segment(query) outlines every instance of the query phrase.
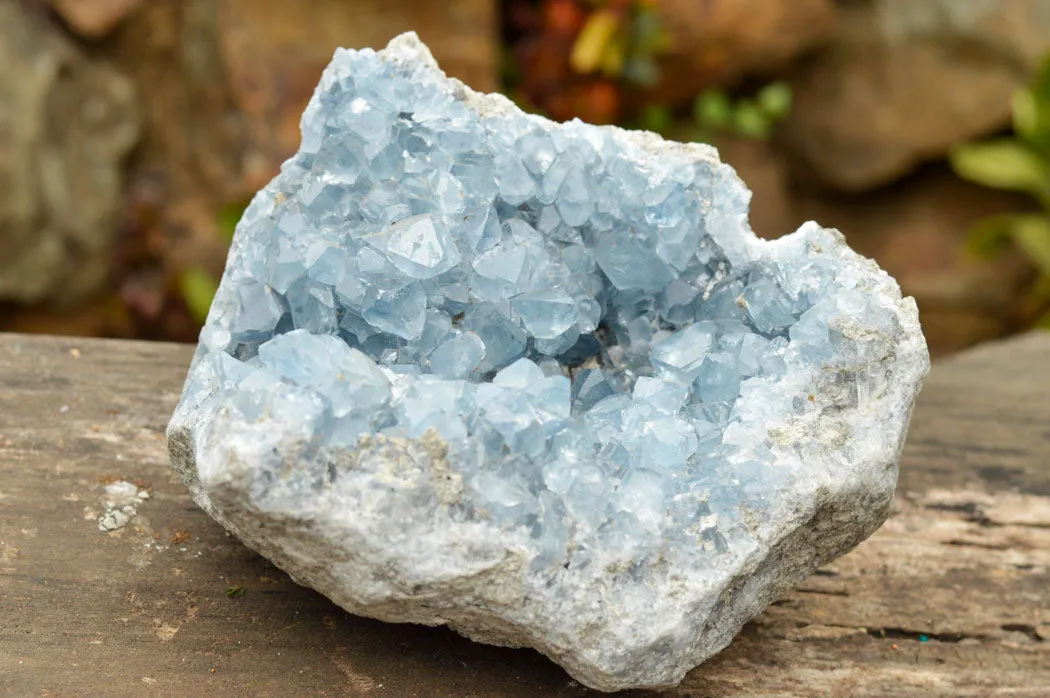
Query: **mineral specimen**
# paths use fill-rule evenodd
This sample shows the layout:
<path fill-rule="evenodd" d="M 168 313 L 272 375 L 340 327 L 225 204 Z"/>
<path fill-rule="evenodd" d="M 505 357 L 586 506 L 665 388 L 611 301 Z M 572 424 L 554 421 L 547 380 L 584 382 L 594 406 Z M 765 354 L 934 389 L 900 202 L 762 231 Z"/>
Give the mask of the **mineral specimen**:
<path fill-rule="evenodd" d="M 168 434 L 172 459 L 199 504 L 250 546 L 353 613 L 394 621 L 447 625 L 481 642 L 538 648 L 585 684 L 602 690 L 675 685 L 689 669 L 725 647 L 742 625 L 804 576 L 873 533 L 890 511 L 900 449 L 928 359 L 914 304 L 886 274 L 848 249 L 839 234 L 812 224 L 774 243 L 758 239 L 747 226 L 749 192 L 709 146 L 665 142 L 655 135 L 526 116 L 503 97 L 477 94 L 441 73 L 425 46 L 409 33 L 382 51 L 337 51 L 302 119 L 302 148 L 250 205 L 238 227 L 224 276 Z"/>

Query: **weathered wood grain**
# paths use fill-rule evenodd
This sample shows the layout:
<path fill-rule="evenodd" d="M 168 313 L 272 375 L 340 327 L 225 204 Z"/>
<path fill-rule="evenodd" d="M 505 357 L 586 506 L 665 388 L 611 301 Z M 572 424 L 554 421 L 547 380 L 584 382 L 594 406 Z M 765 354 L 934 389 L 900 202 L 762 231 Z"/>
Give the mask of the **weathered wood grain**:
<path fill-rule="evenodd" d="M 572 682 L 560 669 L 532 651 L 479 646 L 442 629 L 389 625 L 348 615 L 317 594 L 301 587 L 231 538 L 194 506 L 167 464 L 163 429 L 179 393 L 192 348 L 188 346 L 0 335 L 0 695 L 560 696 L 595 695 Z M 896 513 L 872 539 L 810 579 L 746 628 L 727 651 L 689 675 L 677 695 L 1050 696 L 1050 335 L 1032 336 L 976 350 L 936 365 L 919 403 L 905 455 Z M 127 527 L 106 534 L 98 527 L 104 485 L 116 479 L 138 482 L 150 492 Z M 226 596 L 234 584 L 246 588 L 243 597 Z"/>

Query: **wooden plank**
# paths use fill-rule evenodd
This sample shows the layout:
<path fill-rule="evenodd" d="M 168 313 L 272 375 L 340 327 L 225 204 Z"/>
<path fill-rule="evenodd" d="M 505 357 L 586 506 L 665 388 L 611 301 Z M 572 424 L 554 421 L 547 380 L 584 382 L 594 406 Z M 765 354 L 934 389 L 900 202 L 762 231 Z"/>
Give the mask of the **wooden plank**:
<path fill-rule="evenodd" d="M 177 399 L 192 348 L 178 345 L 0 335 L 0 695 L 210 695 L 573 696 L 591 694 L 535 652 L 476 645 L 444 629 L 385 624 L 349 616 L 316 593 L 302 588 L 233 539 L 194 506 L 167 464 L 163 433 Z M 1050 335 L 1035 335 L 970 352 L 935 366 L 912 423 L 895 515 L 870 541 L 810 579 L 747 627 L 727 651 L 689 675 L 677 695 L 843 695 L 1050 696 Z M 149 492 L 127 527 L 107 533 L 98 529 L 107 482 L 134 481 Z M 246 588 L 243 597 L 226 596 L 233 584 Z"/>

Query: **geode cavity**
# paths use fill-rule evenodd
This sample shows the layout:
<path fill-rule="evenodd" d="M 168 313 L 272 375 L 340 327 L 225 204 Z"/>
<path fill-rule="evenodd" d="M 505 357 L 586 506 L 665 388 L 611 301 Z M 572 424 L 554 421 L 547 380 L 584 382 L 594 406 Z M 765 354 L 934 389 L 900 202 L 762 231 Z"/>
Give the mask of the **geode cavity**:
<path fill-rule="evenodd" d="M 415 35 L 403 35 L 382 52 L 338 50 L 302 119 L 303 147 L 250 205 L 238 227 L 225 273 L 168 434 L 172 458 L 198 503 L 244 542 L 353 613 L 394 621 L 447 625 L 481 642 L 537 648 L 589 686 L 604 690 L 674 685 L 693 667 L 726 646 L 742 625 L 804 576 L 873 533 L 890 512 L 899 456 L 914 398 L 929 366 L 914 304 L 885 273 L 847 248 L 839 234 L 812 224 L 774 243 L 756 238 L 747 225 L 749 192 L 709 146 L 666 142 L 654 135 L 527 116 L 500 95 L 480 95 L 444 75 Z"/>

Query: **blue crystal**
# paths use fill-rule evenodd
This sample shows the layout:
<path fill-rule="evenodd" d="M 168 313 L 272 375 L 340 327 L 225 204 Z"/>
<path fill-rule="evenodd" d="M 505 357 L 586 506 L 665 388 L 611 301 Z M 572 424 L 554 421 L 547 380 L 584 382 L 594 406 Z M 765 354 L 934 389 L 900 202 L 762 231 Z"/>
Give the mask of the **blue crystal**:
<path fill-rule="evenodd" d="M 702 362 L 714 345 L 718 328 L 713 323 L 697 322 L 673 334 L 652 346 L 651 353 L 651 360 L 654 367 L 687 383 L 693 380 L 699 372 Z"/>
<path fill-rule="evenodd" d="M 489 371 L 501 368 L 522 356 L 527 347 L 527 334 L 521 327 L 491 304 L 482 304 L 473 307 L 466 313 L 463 322 L 464 327 L 471 330 L 480 337 L 486 348 L 486 352 L 481 370 Z"/>
<path fill-rule="evenodd" d="M 303 329 L 316 334 L 338 334 L 338 321 L 333 292 L 331 286 L 314 286 L 304 277 L 290 287 L 287 297 L 293 326 L 297 329 Z"/>
<path fill-rule="evenodd" d="M 685 402 L 689 392 L 688 386 L 677 382 L 642 376 L 636 380 L 632 395 L 636 401 L 642 402 L 654 408 L 656 411 L 671 415 L 676 415 Z"/>
<path fill-rule="evenodd" d="M 230 332 L 239 342 L 248 342 L 262 340 L 272 336 L 284 312 L 282 305 L 271 288 L 263 282 L 252 281 L 229 289 L 230 301 L 236 308 L 236 316 L 229 321 Z"/>
<path fill-rule="evenodd" d="M 642 528 L 650 530 L 658 530 L 663 525 L 667 509 L 667 488 L 665 480 L 658 472 L 641 468 L 636 468 L 627 473 L 617 486 L 617 505 L 622 511 L 630 513 Z"/>
<path fill-rule="evenodd" d="M 434 349 L 430 356 L 431 369 L 434 374 L 446 378 L 453 378 L 464 379 L 470 377 L 479 366 L 485 354 L 485 345 L 477 334 L 468 331 L 460 333 L 445 340 Z"/>
<path fill-rule="evenodd" d="M 732 355 L 725 353 L 716 353 L 703 358 L 697 371 L 693 386 L 696 396 L 700 401 L 710 403 L 734 401 L 739 393 L 741 381 L 741 374 L 736 360 Z"/>
<path fill-rule="evenodd" d="M 455 266 L 459 260 L 459 254 L 440 221 L 436 222 L 430 215 L 418 215 L 400 220 L 376 234 L 364 237 L 365 241 L 385 253 L 393 265 L 408 277 L 415 279 L 428 279 L 439 275 Z"/>
<path fill-rule="evenodd" d="M 615 579 L 609 614 L 629 594 L 635 605 L 650 597 L 649 576 L 656 567 L 707 581 L 750 564 L 766 519 L 801 478 L 807 454 L 784 442 L 825 419 L 808 398 L 821 385 L 847 405 L 872 402 L 883 387 L 867 375 L 897 349 L 885 339 L 902 335 L 899 300 L 887 301 L 886 281 L 854 261 L 835 233 L 811 226 L 773 245 L 757 240 L 747 226 L 748 191 L 707 146 L 667 144 L 656 137 L 524 115 L 504 101 L 478 97 L 424 61 L 397 59 L 370 51 L 338 51 L 302 119 L 302 149 L 254 200 L 240 224 L 180 407 L 250 431 L 254 506 L 282 488 L 303 487 L 317 502 L 328 496 L 340 462 L 366 469 L 371 448 L 388 467 L 354 495 L 369 500 L 419 508 L 431 520 L 498 528 L 530 571 L 521 588 L 542 607 L 562 584 L 590 589 Z M 424 461 L 443 470 L 414 481 L 404 473 Z M 300 450 L 276 453 L 271 431 Z M 792 420 L 803 426 L 774 435 L 769 427 Z M 223 443 L 224 435 L 208 432 L 199 444 Z"/>
<path fill-rule="evenodd" d="M 615 385 L 611 382 L 601 369 L 588 369 L 577 372 L 572 381 L 571 400 L 573 412 L 578 415 L 586 412 L 601 400 L 616 393 Z"/>
<path fill-rule="evenodd" d="M 407 339 L 419 338 L 425 324 L 427 306 L 425 292 L 419 283 L 411 282 L 404 286 L 386 287 L 376 285 L 367 290 L 364 305 L 363 319 L 378 330 Z"/>
<path fill-rule="evenodd" d="M 770 334 L 781 331 L 789 326 L 794 322 L 795 318 L 792 312 L 792 300 L 780 290 L 772 279 L 760 277 L 750 282 L 744 294 L 749 313 L 756 328 L 764 334 Z"/>
<path fill-rule="evenodd" d="M 574 299 L 564 291 L 557 289 L 552 289 L 525 293 L 514 297 L 511 301 L 511 307 L 515 314 L 521 319 L 528 334 L 536 339 L 555 339 L 577 324 L 579 316 Z"/>

